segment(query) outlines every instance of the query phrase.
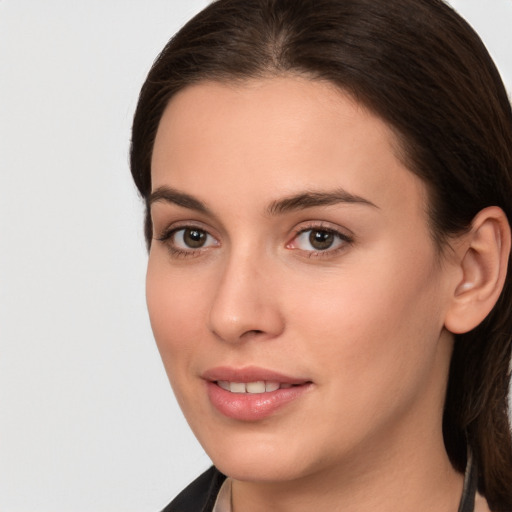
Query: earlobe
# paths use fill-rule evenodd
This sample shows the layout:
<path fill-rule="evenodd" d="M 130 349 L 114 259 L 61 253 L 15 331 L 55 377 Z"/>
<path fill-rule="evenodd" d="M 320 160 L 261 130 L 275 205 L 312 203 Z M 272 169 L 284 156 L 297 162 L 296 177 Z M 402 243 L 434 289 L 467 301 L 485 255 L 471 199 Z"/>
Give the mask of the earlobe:
<path fill-rule="evenodd" d="M 469 232 L 461 235 L 462 241 L 458 247 L 457 251 L 459 270 L 458 275 L 462 276 L 455 285 L 445 320 L 445 327 L 451 332 L 457 334 L 468 332 L 481 323 L 490 312 L 496 303 L 504 285 L 511 246 L 511 234 L 510 227 L 505 214 L 501 208 L 495 207 L 488 207 L 478 213 L 475 217 Z"/>

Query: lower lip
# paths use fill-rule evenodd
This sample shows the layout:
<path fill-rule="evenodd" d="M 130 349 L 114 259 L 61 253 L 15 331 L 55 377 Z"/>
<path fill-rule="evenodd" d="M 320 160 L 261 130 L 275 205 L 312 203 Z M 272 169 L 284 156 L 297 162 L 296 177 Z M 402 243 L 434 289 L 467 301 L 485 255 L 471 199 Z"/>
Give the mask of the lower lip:
<path fill-rule="evenodd" d="M 264 393 L 233 393 L 223 389 L 214 382 L 207 381 L 208 394 L 210 401 L 217 410 L 225 416 L 234 419 L 242 421 L 256 421 L 261 420 L 273 414 L 278 410 L 293 401 L 297 399 L 310 389 L 311 384 L 309 383 L 292 387 Z"/>

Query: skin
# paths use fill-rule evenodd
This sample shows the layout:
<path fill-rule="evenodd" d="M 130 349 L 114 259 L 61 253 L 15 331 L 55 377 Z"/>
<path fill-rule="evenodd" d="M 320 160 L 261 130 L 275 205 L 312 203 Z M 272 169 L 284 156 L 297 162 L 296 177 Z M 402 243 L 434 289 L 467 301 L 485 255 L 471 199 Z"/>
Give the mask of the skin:
<path fill-rule="evenodd" d="M 388 125 L 328 83 L 287 75 L 230 85 L 207 82 L 185 88 L 170 101 L 158 128 L 152 160 L 152 191 L 168 187 L 194 198 L 207 208 L 203 211 L 160 198 L 151 207 L 154 232 L 147 274 L 147 302 L 154 335 L 174 392 L 194 433 L 218 468 L 233 479 L 233 511 L 305 510 L 456 511 L 460 497 L 463 479 L 450 465 L 442 441 L 441 418 L 453 336 L 443 327 L 461 272 L 455 261 L 438 254 L 428 226 L 426 186 L 400 161 L 397 142 Z M 223 416 L 209 402 L 202 373 L 215 366 L 245 367 L 251 364 L 313 382 L 305 394 L 261 421 L 241 421 Z M 365 201 L 303 207 L 270 213 L 269 205 L 304 192 L 333 192 L 341 188 Z M 337 231 L 331 248 L 315 251 L 308 238 L 311 229 Z M 180 230 L 188 226 L 202 230 L 206 241 L 200 249 L 187 247 Z"/>

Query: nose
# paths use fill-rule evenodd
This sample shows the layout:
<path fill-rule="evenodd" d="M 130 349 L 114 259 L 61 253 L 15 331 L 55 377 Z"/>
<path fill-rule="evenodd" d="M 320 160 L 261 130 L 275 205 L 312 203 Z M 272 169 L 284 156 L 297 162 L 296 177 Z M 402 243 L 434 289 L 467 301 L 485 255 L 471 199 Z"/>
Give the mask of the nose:
<path fill-rule="evenodd" d="M 219 278 L 219 283 L 211 306 L 209 318 L 209 328 L 217 337 L 226 342 L 235 343 L 253 338 L 270 339 L 277 337 L 283 332 L 285 323 L 279 305 L 277 287 L 272 284 L 272 273 L 264 265 L 261 258 L 241 257 L 232 256 L 225 265 Z"/>

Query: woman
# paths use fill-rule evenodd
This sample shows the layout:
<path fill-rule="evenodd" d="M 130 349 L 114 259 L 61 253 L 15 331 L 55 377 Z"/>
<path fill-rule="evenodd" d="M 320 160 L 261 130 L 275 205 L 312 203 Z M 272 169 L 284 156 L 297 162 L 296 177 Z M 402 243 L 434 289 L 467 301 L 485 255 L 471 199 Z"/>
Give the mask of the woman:
<path fill-rule="evenodd" d="M 188 23 L 163 49 L 142 89 L 133 125 L 131 164 L 134 180 L 147 205 L 145 229 L 149 250 L 147 300 L 153 331 L 173 389 L 189 423 L 214 465 L 164 510 L 259 511 L 263 510 L 512 511 L 512 447 L 507 407 L 512 331 L 509 220 L 512 214 L 512 111 L 499 75 L 479 38 L 459 16 L 439 0 L 217 0 Z"/>

